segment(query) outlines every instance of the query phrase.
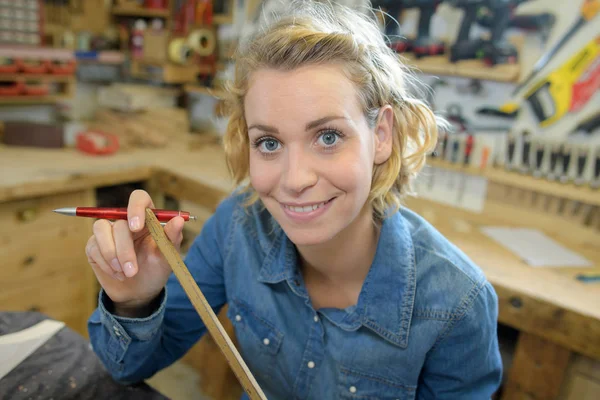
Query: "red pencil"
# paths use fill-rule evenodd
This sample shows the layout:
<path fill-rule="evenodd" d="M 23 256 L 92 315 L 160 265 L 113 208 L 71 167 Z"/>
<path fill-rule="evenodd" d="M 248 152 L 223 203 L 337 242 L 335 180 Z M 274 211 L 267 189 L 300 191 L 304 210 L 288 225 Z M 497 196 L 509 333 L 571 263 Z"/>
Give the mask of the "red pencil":
<path fill-rule="evenodd" d="M 87 217 L 103 219 L 117 220 L 118 219 L 127 220 L 127 208 L 111 208 L 89 207 L 69 207 L 65 208 L 61 208 L 53 210 L 54 212 L 65 215 L 72 216 Z M 167 222 L 175 217 L 180 216 L 186 221 L 192 220 L 196 220 L 196 217 L 185 211 L 179 211 L 159 209 L 152 209 L 157 218 L 161 222 Z"/>

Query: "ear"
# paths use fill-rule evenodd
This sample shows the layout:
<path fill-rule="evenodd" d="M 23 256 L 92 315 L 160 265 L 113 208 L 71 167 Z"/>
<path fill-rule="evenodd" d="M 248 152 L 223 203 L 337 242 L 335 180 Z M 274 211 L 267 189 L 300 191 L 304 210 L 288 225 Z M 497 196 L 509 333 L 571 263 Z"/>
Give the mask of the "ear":
<path fill-rule="evenodd" d="M 377 165 L 385 163 L 389 158 L 391 156 L 393 144 L 394 122 L 393 108 L 389 105 L 382 107 L 379 114 L 377 123 L 375 127 L 375 142 L 374 151 L 375 149 L 374 163 Z"/>

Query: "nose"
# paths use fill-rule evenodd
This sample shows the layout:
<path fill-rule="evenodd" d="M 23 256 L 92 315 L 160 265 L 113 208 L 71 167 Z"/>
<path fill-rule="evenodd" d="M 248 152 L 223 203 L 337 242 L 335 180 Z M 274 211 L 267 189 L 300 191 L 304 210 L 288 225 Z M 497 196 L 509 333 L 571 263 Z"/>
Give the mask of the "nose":
<path fill-rule="evenodd" d="M 282 176 L 282 182 L 284 189 L 292 194 L 296 195 L 301 193 L 308 188 L 313 186 L 317 183 L 318 175 L 316 172 L 314 162 L 311 162 L 310 158 L 303 149 L 289 146 L 286 156 L 288 156 L 284 165 L 284 170 Z"/>

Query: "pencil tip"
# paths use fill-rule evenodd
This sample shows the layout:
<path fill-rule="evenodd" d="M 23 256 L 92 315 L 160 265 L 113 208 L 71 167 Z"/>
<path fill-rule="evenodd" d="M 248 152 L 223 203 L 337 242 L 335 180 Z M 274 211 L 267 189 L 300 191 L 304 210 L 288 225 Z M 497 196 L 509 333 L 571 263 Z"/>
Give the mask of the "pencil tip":
<path fill-rule="evenodd" d="M 189 218 L 191 220 L 196 221 L 197 219 L 197 217 L 195 216 L 190 215 Z"/>

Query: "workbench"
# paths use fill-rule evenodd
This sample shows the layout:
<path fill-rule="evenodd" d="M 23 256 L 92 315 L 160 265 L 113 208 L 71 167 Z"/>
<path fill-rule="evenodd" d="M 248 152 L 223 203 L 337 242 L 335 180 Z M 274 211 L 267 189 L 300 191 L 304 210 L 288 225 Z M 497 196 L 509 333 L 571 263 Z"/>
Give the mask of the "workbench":
<path fill-rule="evenodd" d="M 9 265 L 0 269 L 0 310 L 22 310 L 35 309 L 67 322 L 72 328 L 85 334 L 85 321 L 96 305 L 97 284 L 85 257 L 84 249 L 91 232 L 91 220 L 54 215 L 50 210 L 60 207 L 95 205 L 95 189 L 107 186 L 143 181 L 152 196 L 167 195 L 182 201 L 192 202 L 212 213 L 216 206 L 233 188 L 220 146 L 212 143 L 196 149 L 184 141 L 162 149 L 144 149 L 103 157 L 88 156 L 71 149 L 50 150 L 0 147 L 0 244 L 8 246 Z M 600 234 L 596 230 L 568 220 L 494 199 L 486 200 L 483 213 L 478 214 L 416 198 L 409 198 L 406 205 L 426 218 L 481 267 L 499 296 L 499 322 L 520 331 L 511 369 L 507 371 L 501 399 L 576 399 L 599 398 L 600 387 L 600 283 L 582 283 L 573 277 L 584 269 L 562 268 L 533 268 L 481 232 L 479 228 L 485 225 L 523 226 L 538 228 L 555 240 L 592 261 L 595 267 L 585 269 L 586 273 L 600 272 Z"/>

